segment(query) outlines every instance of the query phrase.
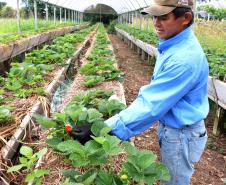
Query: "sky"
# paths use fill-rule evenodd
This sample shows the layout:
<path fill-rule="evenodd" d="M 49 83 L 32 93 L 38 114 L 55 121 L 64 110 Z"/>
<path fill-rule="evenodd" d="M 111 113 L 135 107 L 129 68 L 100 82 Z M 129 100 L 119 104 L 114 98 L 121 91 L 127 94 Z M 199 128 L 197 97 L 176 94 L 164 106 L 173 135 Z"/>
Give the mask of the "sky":
<path fill-rule="evenodd" d="M 0 0 L 0 2 L 6 2 L 8 6 L 10 6 L 14 8 L 18 7 L 17 6 L 17 0 Z M 20 4 L 21 7 L 22 2 L 23 1 L 19 0 Z"/>
<path fill-rule="evenodd" d="M 9 5 L 7 6 L 12 6 L 14 8 L 18 7 L 17 6 L 17 0 L 0 0 L 0 2 L 5 2 Z M 225 0 L 221 0 L 219 1 L 215 1 L 215 7 L 220 7 L 220 8 L 224 7 L 225 9 L 226 5 L 226 1 Z M 79 3 L 83 3 L 81 5 L 77 6 L 77 5 L 79 1 L 76 2 L 76 7 L 80 7 L 80 6 L 82 7 L 82 5 L 86 7 L 88 7 L 88 5 L 83 5 L 87 3 L 84 3 L 84 1 Z M 114 6 L 111 6 L 115 8 L 115 6 L 117 7 L 113 2 L 115 1 L 110 1 L 108 0 L 108 2 L 110 2 L 114 4 Z M 89 1 L 87 0 L 88 3 L 95 2 L 94 0 L 89 0 Z M 122 7 L 123 4 L 119 3 L 118 2 L 118 6 Z M 20 4 L 21 7 L 22 5 L 22 0 L 19 0 Z M 148 4 L 153 0 L 147 0 L 145 1 L 149 3 Z M 56 2 L 56 0 L 48 0 L 49 2 L 51 1 Z M 82 10 L 84 9 L 84 7 L 82 8 L 80 9 Z M 95 1 L 100 2 L 100 0 L 99 1 L 97 0 Z M 138 1 L 143 2 L 143 0 L 142 1 L 140 0 Z M 59 0 L 59 2 L 61 1 L 63 0 Z M 116 8 L 116 9 L 120 9 L 118 8 L 120 7 Z M 104 2 L 103 0 L 101 1 Z M 65 3 L 65 0 L 64 1 Z M 213 1 L 214 3 L 214 0 Z"/>

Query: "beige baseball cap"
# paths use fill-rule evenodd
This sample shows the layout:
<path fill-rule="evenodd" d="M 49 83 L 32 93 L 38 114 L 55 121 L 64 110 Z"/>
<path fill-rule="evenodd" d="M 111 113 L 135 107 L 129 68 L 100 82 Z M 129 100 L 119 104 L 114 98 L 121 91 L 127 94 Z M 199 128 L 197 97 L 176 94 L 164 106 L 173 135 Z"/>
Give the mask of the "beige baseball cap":
<path fill-rule="evenodd" d="M 143 9 L 141 12 L 141 14 L 149 14 L 155 16 L 159 16 L 167 14 L 174 10 L 175 8 L 180 7 L 192 8 L 194 4 L 194 1 L 192 0 L 154 0 L 152 4 L 147 8 Z"/>

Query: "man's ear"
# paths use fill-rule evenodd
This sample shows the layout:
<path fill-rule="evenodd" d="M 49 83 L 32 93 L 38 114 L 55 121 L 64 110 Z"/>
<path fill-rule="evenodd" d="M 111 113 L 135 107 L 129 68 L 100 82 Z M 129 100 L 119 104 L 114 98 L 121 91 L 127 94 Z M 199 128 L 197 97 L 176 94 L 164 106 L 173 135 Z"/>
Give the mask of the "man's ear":
<path fill-rule="evenodd" d="M 184 24 L 182 25 L 186 27 L 188 24 L 189 26 L 189 24 L 192 20 L 192 13 L 190 12 L 186 12 L 184 15 L 184 20 L 182 24 Z"/>

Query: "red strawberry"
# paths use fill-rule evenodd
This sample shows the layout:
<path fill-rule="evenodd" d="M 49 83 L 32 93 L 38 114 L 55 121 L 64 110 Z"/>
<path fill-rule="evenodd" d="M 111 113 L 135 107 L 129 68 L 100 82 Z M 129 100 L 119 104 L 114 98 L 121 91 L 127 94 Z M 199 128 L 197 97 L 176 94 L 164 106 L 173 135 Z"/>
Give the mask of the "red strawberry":
<path fill-rule="evenodd" d="M 73 129 L 73 128 L 70 124 L 66 124 L 65 129 L 67 133 L 71 133 Z"/>

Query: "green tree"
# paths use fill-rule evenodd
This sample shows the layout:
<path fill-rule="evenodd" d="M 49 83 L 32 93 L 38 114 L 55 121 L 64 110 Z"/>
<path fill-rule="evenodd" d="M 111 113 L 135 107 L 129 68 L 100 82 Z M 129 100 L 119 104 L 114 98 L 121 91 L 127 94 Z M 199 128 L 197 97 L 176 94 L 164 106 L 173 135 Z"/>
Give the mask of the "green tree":
<path fill-rule="evenodd" d="M 214 18 L 219 20 L 226 19 L 226 8 L 213 8 L 215 7 L 208 5 L 206 5 L 201 8 L 208 13 L 212 14 L 214 17 Z"/>
<path fill-rule="evenodd" d="M 6 3 L 4 2 L 0 2 L 0 11 L 5 5 L 6 7 Z"/>
<path fill-rule="evenodd" d="M 23 10 L 23 13 L 26 14 L 24 15 L 28 17 L 29 15 L 33 15 L 34 13 L 34 1 L 32 0 L 22 0 L 22 2 L 23 2 L 25 6 Z M 37 9 L 38 17 L 41 18 L 45 18 L 45 3 L 41 2 L 42 1 L 37 1 Z M 49 17 L 53 16 L 53 10 L 52 6 L 48 6 L 48 11 Z"/>
<path fill-rule="evenodd" d="M 16 12 L 13 8 L 8 6 L 4 6 L 1 11 L 1 16 L 7 18 L 12 18 L 16 16 Z"/>

